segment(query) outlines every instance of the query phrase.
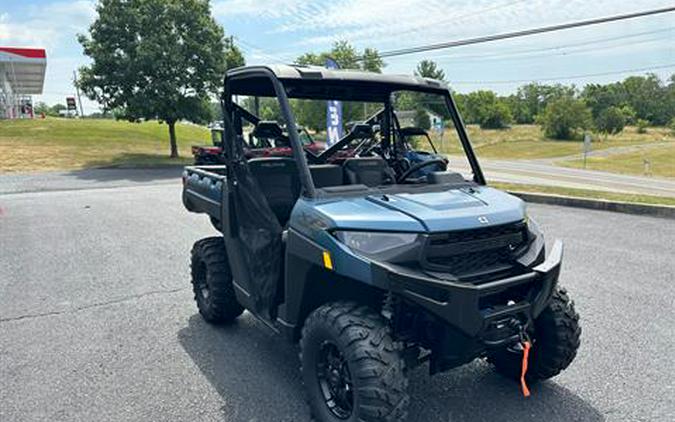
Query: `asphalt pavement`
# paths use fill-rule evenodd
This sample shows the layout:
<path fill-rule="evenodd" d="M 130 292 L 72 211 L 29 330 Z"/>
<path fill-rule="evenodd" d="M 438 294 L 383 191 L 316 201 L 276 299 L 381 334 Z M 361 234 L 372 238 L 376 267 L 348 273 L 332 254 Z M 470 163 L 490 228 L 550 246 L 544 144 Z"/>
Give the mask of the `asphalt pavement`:
<path fill-rule="evenodd" d="M 304 421 L 308 420 L 298 368 L 297 346 L 285 343 L 246 313 L 233 326 L 218 328 L 205 324 L 197 313 L 189 286 L 188 254 L 194 240 L 216 234 L 205 217 L 188 213 L 182 207 L 176 171 L 162 177 L 114 176 L 94 182 L 67 175 L 48 189 L 0 180 L 0 263 L 0 421 Z M 500 377 L 484 362 L 478 361 L 430 378 L 424 366 L 411 373 L 411 421 L 675 421 L 675 259 L 675 221 L 671 220 L 542 205 L 530 205 L 530 214 L 541 223 L 549 241 L 560 237 L 566 244 L 562 281 L 575 300 L 583 328 L 582 345 L 575 363 L 560 376 L 532 388 L 532 397 L 524 399 L 515 384 Z"/>

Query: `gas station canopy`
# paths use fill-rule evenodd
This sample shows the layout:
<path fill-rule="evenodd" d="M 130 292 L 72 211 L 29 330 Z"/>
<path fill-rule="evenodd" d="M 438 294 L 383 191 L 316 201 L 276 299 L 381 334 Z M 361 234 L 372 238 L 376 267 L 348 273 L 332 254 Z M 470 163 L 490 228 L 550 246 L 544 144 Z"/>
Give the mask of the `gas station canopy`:
<path fill-rule="evenodd" d="M 0 47 L 0 119 L 29 118 L 34 118 L 31 95 L 42 95 L 45 78 L 46 64 L 46 53 L 44 49 L 24 48 Z"/>
<path fill-rule="evenodd" d="M 0 47 L 0 70 L 3 74 L 0 79 L 9 86 L 14 95 L 35 95 L 42 94 L 45 79 L 46 61 L 46 53 L 44 49 L 19 48 Z"/>

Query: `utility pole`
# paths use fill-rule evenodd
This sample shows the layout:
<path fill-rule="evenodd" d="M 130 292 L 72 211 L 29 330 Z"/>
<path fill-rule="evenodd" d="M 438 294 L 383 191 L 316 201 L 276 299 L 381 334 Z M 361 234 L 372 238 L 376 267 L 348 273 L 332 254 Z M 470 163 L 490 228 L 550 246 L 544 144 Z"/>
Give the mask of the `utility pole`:
<path fill-rule="evenodd" d="M 73 83 L 75 88 L 79 106 L 80 110 L 80 117 L 84 117 L 84 115 L 82 103 L 80 94 L 79 89 L 77 85 L 77 72 L 73 70 Z"/>

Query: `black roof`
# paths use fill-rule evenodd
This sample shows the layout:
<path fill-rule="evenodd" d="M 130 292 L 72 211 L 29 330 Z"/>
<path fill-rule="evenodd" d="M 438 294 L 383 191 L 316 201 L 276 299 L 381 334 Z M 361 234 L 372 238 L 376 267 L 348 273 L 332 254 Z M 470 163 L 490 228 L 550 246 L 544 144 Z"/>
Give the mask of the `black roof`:
<path fill-rule="evenodd" d="M 369 101 L 383 101 L 391 92 L 403 90 L 411 90 L 429 92 L 439 92 L 447 91 L 447 85 L 443 82 L 427 78 L 405 75 L 394 75 L 352 70 L 336 70 L 315 66 L 293 65 L 272 65 L 268 66 L 248 66 L 232 69 L 226 73 L 231 82 L 231 94 L 236 95 L 275 96 L 273 87 L 269 80 L 270 73 L 280 80 L 286 88 L 287 95 L 292 98 L 332 99 L 336 100 Z"/>

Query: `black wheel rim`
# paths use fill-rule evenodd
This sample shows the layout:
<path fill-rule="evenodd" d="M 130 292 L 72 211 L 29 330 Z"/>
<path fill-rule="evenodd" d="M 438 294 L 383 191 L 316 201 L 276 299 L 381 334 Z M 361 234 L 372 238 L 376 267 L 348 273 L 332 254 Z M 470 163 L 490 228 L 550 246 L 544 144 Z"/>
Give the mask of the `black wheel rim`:
<path fill-rule="evenodd" d="M 348 419 L 352 414 L 354 402 L 353 387 L 351 376 L 347 363 L 343 355 L 335 344 L 331 342 L 324 342 L 320 348 L 317 361 L 317 376 L 320 389 L 327 407 L 331 413 L 340 419 Z"/>
<path fill-rule="evenodd" d="M 210 290 L 207 281 L 206 267 L 202 263 L 197 273 L 196 280 L 196 292 L 200 297 L 200 298 L 203 303 L 208 305 L 210 301 Z"/>

